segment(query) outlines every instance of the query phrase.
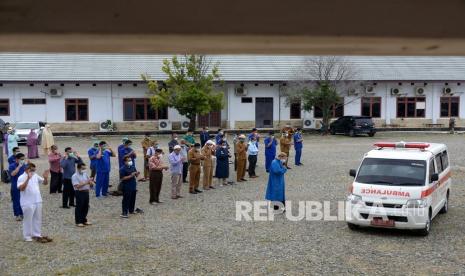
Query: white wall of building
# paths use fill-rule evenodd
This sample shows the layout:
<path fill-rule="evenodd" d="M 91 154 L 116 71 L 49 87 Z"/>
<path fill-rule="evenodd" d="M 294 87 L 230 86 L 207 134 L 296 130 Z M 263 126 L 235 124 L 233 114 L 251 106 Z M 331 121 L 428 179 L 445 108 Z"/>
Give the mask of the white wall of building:
<path fill-rule="evenodd" d="M 60 123 L 65 122 L 65 98 L 87 98 L 89 102 L 89 122 L 98 122 L 104 120 L 111 119 L 116 122 L 123 122 L 123 98 L 147 98 L 145 85 L 141 84 L 135 86 L 131 83 L 123 83 L 121 87 L 116 83 L 97 83 L 96 87 L 89 83 L 82 83 L 78 86 L 73 83 L 65 83 L 64 87 L 50 83 L 48 87 L 41 83 L 34 83 L 34 87 L 26 83 L 4 83 L 0 88 L 0 99 L 10 99 L 10 116 L 0 116 L 5 121 L 13 122 L 22 121 L 45 121 L 53 123 Z M 253 98 L 252 103 L 241 103 L 241 97 L 235 95 L 235 89 L 240 83 L 227 83 L 223 88 L 225 95 L 225 106 L 221 113 L 222 121 L 229 121 L 229 127 L 234 128 L 237 121 L 255 121 L 256 97 L 273 97 L 273 121 L 290 120 L 290 108 L 286 105 L 285 98 L 280 97 L 280 86 L 277 82 L 272 86 L 268 83 L 260 83 L 256 87 L 254 83 L 244 83 L 248 92 L 247 97 Z M 392 82 L 379 82 L 374 86 L 374 93 L 366 96 L 372 96 L 381 97 L 381 119 L 385 119 L 386 124 L 397 118 L 397 97 L 391 95 L 391 88 L 399 88 L 405 97 L 415 97 L 415 87 L 423 86 L 423 83 L 416 83 L 412 86 L 410 82 L 404 82 L 399 86 L 397 81 Z M 426 103 L 426 112 L 425 119 L 431 119 L 434 124 L 440 117 L 440 99 L 443 95 L 444 82 L 429 82 L 425 87 Z M 361 95 L 355 96 L 349 96 L 345 92 L 344 97 L 344 115 L 361 115 Z M 454 96 L 460 97 L 460 118 L 465 118 L 465 84 L 459 85 L 455 82 L 448 85 L 453 90 Z M 46 105 L 22 105 L 22 98 L 46 98 Z M 168 119 L 174 122 L 187 120 L 174 109 L 168 109 Z M 54 98 L 42 93 L 56 87 L 63 90 L 63 96 Z M 311 111 L 308 117 L 314 117 Z"/>

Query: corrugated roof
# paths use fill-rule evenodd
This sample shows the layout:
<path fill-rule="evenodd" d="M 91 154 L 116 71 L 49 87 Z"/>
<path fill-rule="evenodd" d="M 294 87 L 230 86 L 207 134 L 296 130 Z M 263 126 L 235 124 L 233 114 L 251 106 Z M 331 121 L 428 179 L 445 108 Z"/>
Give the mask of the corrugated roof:
<path fill-rule="evenodd" d="M 163 59 L 171 58 L 171 55 L 137 55 L 115 54 L 70 54 L 0 53 L 0 81 L 140 81 L 140 74 L 147 73 L 155 80 L 164 80 L 165 76 L 161 69 Z M 379 56 L 347 56 L 346 60 L 354 65 L 358 71 L 358 79 L 363 80 L 379 81 L 386 80 L 416 80 L 423 81 L 446 80 L 465 80 L 465 57 L 443 57 Z M 302 56 L 272 56 L 250 55 L 212 55 L 211 58 L 213 62 L 219 62 L 222 79 L 226 81 L 284 81 L 294 79 L 297 71 L 308 57 Z"/>

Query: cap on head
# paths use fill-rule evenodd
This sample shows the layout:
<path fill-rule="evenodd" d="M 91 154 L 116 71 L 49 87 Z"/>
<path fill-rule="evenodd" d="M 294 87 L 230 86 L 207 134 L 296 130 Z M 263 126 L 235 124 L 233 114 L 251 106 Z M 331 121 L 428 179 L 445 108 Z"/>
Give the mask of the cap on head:
<path fill-rule="evenodd" d="M 214 145 L 215 143 L 213 141 L 209 140 L 205 143 L 209 145 Z"/>
<path fill-rule="evenodd" d="M 240 134 L 242 135 L 239 135 L 239 139 L 245 139 L 246 138 L 244 134 Z"/>

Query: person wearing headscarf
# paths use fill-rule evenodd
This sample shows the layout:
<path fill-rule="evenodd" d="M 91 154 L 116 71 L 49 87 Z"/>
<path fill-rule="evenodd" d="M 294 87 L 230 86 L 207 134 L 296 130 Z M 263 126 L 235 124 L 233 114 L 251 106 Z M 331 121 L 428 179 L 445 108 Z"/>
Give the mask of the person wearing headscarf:
<path fill-rule="evenodd" d="M 285 206 L 285 180 L 284 176 L 287 171 L 285 164 L 287 160 L 287 156 L 284 152 L 280 152 L 276 159 L 272 161 L 270 168 L 269 177 L 266 192 L 265 199 L 270 201 L 276 211 L 280 207 L 275 203 L 280 202 Z"/>
<path fill-rule="evenodd" d="M 238 138 L 239 142 L 236 143 L 237 159 L 237 182 L 248 181 L 244 178 L 245 176 L 246 167 L 247 161 L 247 144 L 245 143 L 245 139 L 246 139 L 245 135 L 242 134 L 238 136 Z"/>
<path fill-rule="evenodd" d="M 231 156 L 229 152 L 227 144 L 225 140 L 223 140 L 220 145 L 216 150 L 216 157 L 217 161 L 215 175 L 219 182 L 219 185 L 227 185 L 228 183 L 227 181 L 229 177 L 229 159 Z"/>
<path fill-rule="evenodd" d="M 43 130 L 42 135 L 42 139 L 41 144 L 42 142 L 42 147 L 44 150 L 44 154 L 47 155 L 48 155 L 51 148 L 55 143 L 54 140 L 53 134 L 52 132 L 49 124 L 46 124 L 44 129 Z"/>
<path fill-rule="evenodd" d="M 8 157 L 10 157 L 13 153 L 13 148 L 18 147 L 18 143 L 19 139 L 18 135 L 14 132 L 16 131 L 10 127 L 9 126 L 8 133 L 8 138 L 7 142 L 8 146 Z"/>
<path fill-rule="evenodd" d="M 30 132 L 27 137 L 28 158 L 29 159 L 34 159 L 39 158 L 38 146 L 38 136 L 32 128 L 30 131 Z"/>

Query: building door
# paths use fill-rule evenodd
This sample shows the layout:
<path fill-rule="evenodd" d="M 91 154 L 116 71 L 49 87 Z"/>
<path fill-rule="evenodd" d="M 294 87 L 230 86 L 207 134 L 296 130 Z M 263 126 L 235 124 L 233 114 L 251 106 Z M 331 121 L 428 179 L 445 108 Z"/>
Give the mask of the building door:
<path fill-rule="evenodd" d="M 255 100 L 256 106 L 255 111 L 256 127 L 259 128 L 272 128 L 273 126 L 273 98 L 256 98 Z"/>
<path fill-rule="evenodd" d="M 201 127 L 221 127 L 221 111 L 213 111 L 208 114 L 204 115 L 199 115 L 198 118 L 198 126 Z"/>

